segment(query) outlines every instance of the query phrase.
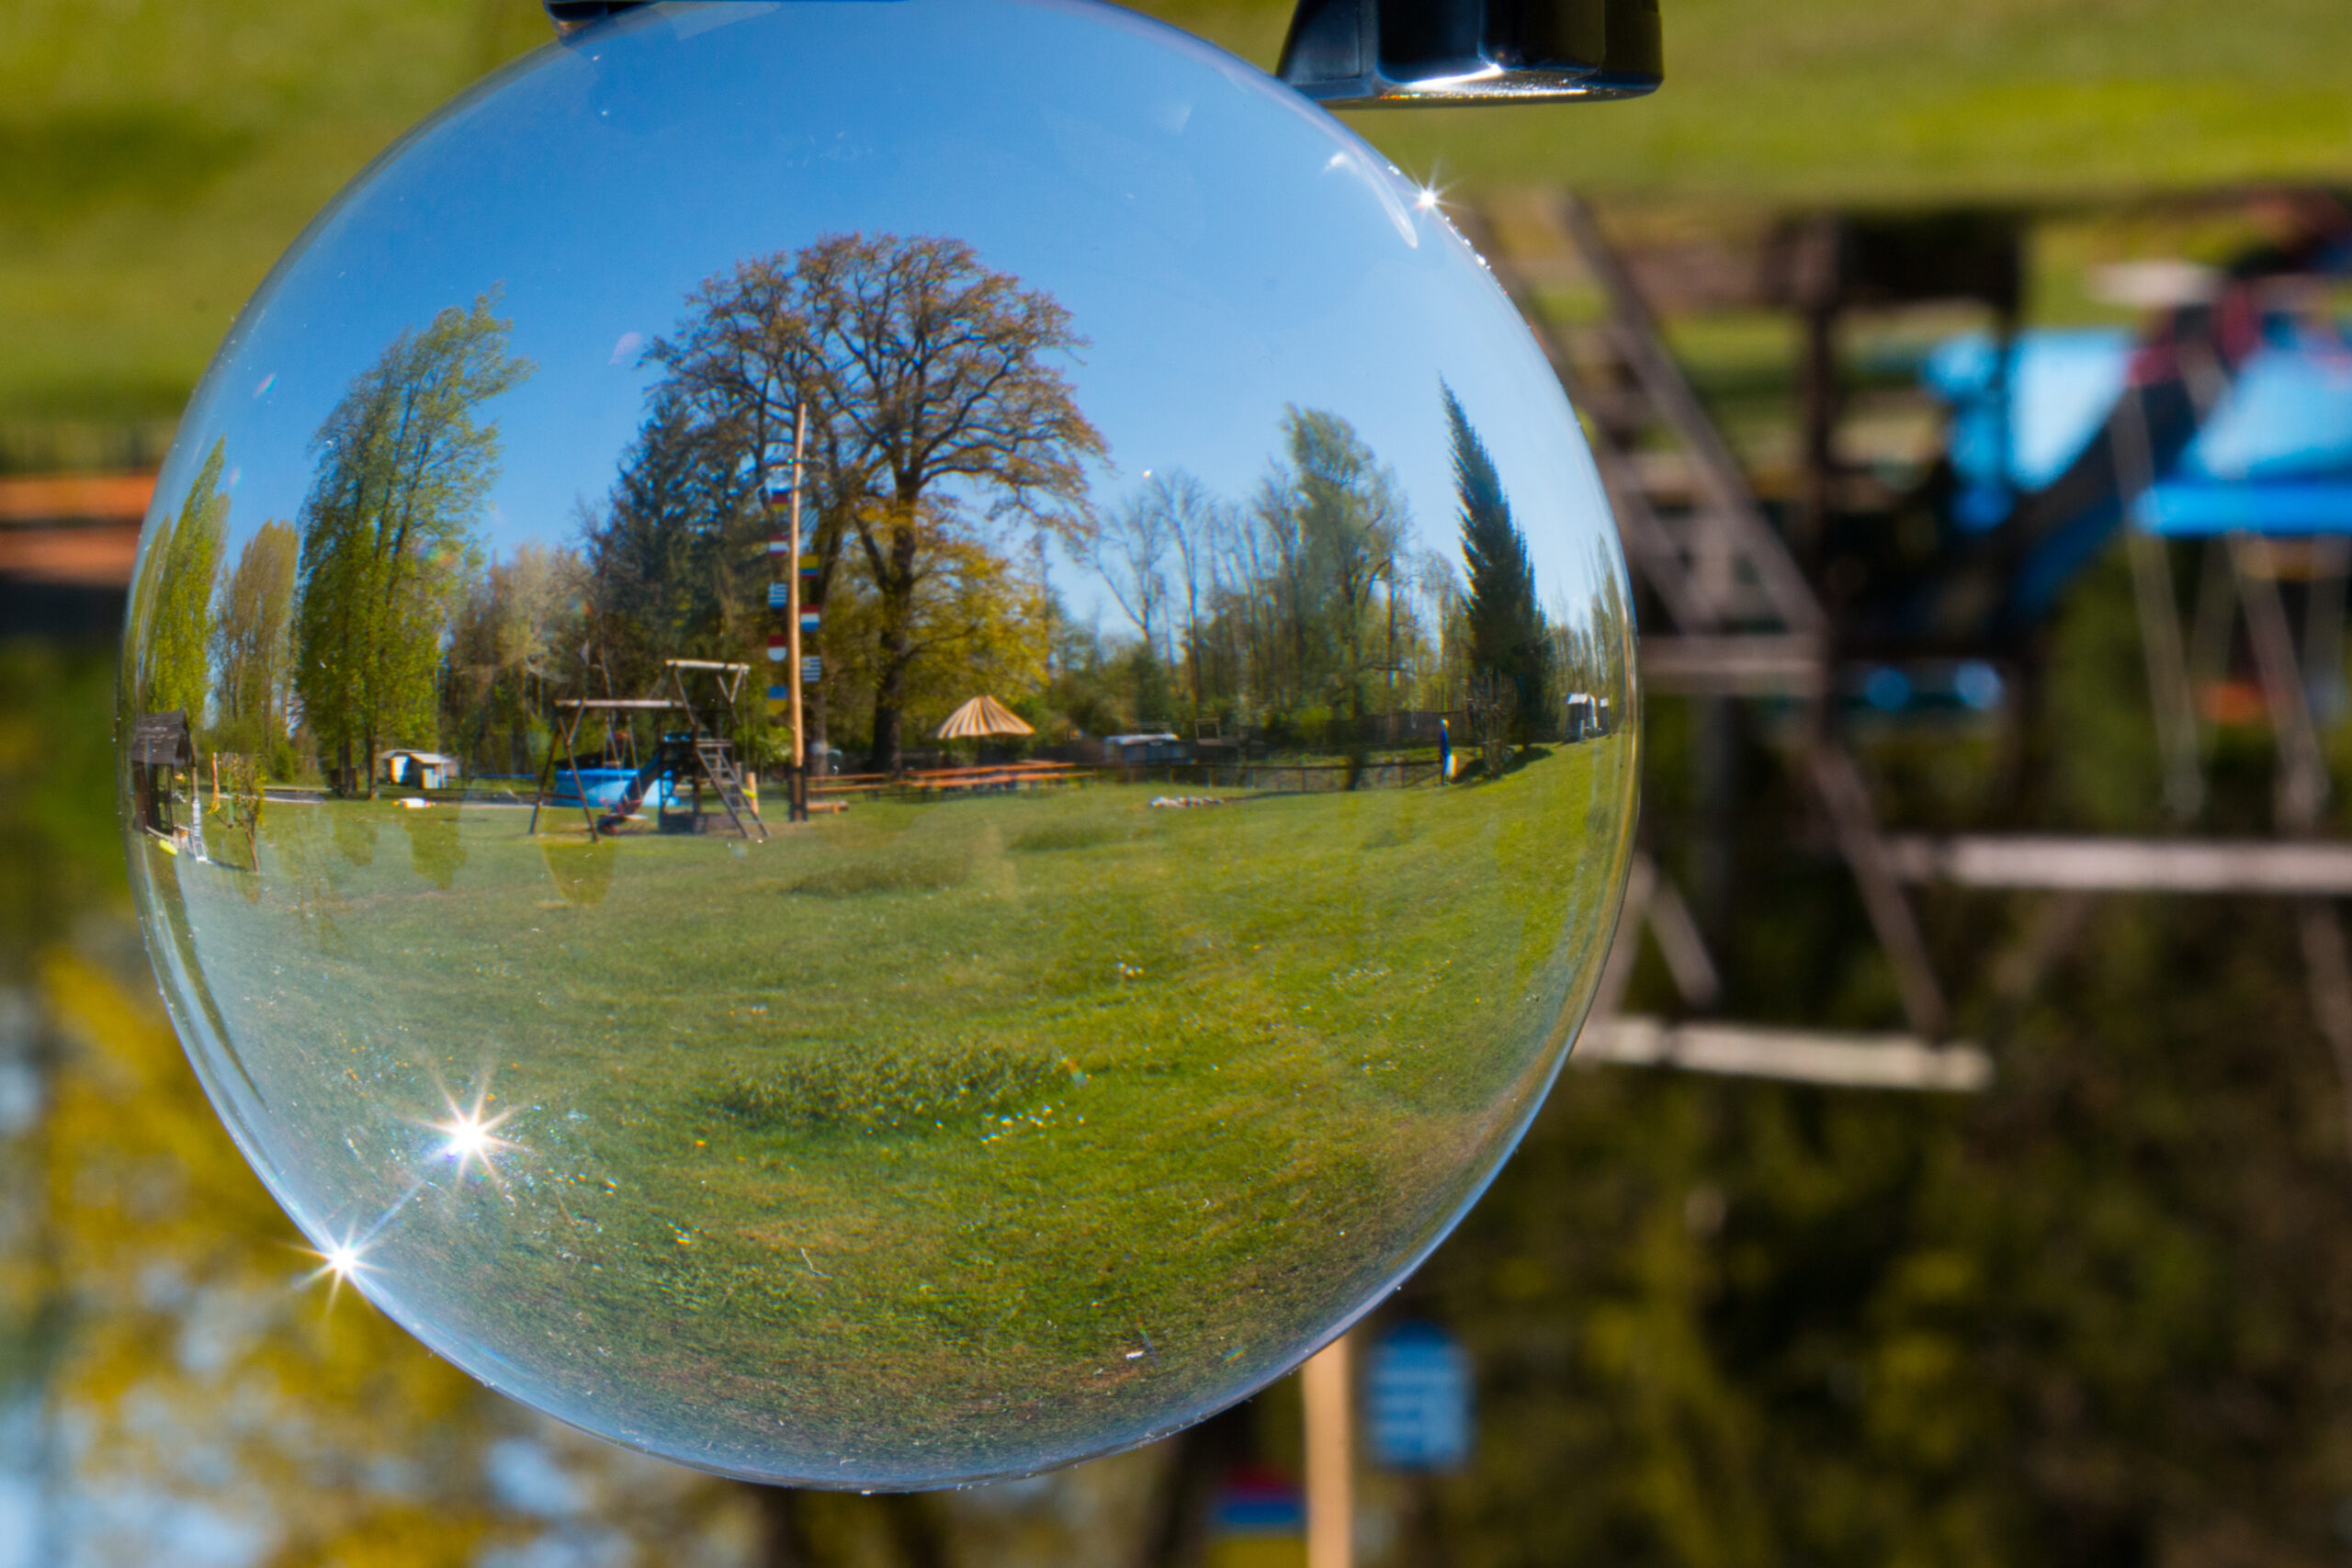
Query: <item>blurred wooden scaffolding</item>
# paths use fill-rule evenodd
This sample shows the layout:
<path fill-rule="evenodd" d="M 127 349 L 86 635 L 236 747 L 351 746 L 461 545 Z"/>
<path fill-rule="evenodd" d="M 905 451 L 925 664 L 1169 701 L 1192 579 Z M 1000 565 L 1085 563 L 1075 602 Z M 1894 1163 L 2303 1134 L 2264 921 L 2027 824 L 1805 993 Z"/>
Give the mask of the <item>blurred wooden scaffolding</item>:
<path fill-rule="evenodd" d="M 1568 330 L 1555 324 L 1537 301 L 1520 253 L 1497 242 L 1504 226 L 1480 210 L 1453 215 L 1536 334 L 1588 428 L 1599 476 L 1615 513 L 1628 564 L 1665 621 L 1641 629 L 1638 674 L 1645 691 L 1721 703 L 1776 698 L 1794 714 L 1792 767 L 1822 815 L 1894 976 L 1909 1033 L 1870 1035 L 1757 1026 L 1703 1017 L 1720 998 L 1720 977 L 1689 906 L 1647 852 L 1636 852 L 1619 931 L 1578 1058 L 1865 1087 L 1973 1090 L 1990 1082 L 1993 1062 L 1979 1044 L 1951 1039 L 1951 1011 L 1906 888 L 1927 883 L 2050 894 L 1995 976 L 2005 997 L 2029 993 L 2102 893 L 2271 895 L 2293 899 L 2315 1020 L 2334 1052 L 2352 1121 L 2352 968 L 2334 899 L 2352 894 L 2352 845 L 2315 836 L 2329 784 L 2300 657 L 2280 597 L 2273 545 L 2241 537 L 2216 542 L 2219 590 L 2209 584 L 2192 636 L 2178 627 L 2162 541 L 2130 534 L 2151 686 L 2167 771 L 2166 795 L 2180 815 L 2202 795 L 2188 649 L 2214 642 L 2211 603 L 2243 615 L 2279 761 L 2275 838 L 2249 840 L 1985 834 L 1939 838 L 1888 833 L 1838 723 L 1837 635 L 1820 597 L 1669 348 L 1633 270 L 1577 196 L 1559 192 L 1511 215 L 1522 247 L 1531 229 L 1600 293 L 1602 319 Z M 1626 1017 L 1620 1010 L 1645 931 L 1653 938 L 1691 1022 Z M 1806 446 L 1826 448 L 1826 395 L 1806 396 Z M 1822 360 L 1830 312 L 1808 317 L 1808 360 Z M 1818 473 L 1798 503 L 1817 504 Z"/>

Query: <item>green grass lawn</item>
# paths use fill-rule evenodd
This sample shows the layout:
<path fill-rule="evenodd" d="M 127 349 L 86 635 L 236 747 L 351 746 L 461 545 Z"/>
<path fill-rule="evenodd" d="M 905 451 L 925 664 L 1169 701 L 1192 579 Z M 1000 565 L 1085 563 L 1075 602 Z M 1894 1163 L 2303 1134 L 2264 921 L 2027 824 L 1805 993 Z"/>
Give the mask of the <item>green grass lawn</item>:
<path fill-rule="evenodd" d="M 2352 10 L 2338 0 L 2246 0 L 2220 13 L 2206 0 L 1826 0 L 1768 7 L 1741 0 L 1664 0 L 1669 81 L 1656 97 L 1621 105 L 1363 114 L 1353 123 L 1412 170 L 1474 190 L 1566 181 L 1626 197 L 1747 204 L 1849 199 L 1914 202 L 1987 195 L 2042 198 L 2278 177 L 2341 178 L 2352 155 Z M 61 461 L 77 421 L 105 426 L 172 417 L 241 303 L 313 212 L 378 150 L 476 75 L 546 38 L 538 0 L 391 0 L 358 6 L 322 0 L 130 0 L 104 6 L 26 0 L 0 9 L 0 465 Z M 1149 7 L 1267 66 L 1278 52 L 1288 6 L 1162 2 Z"/>
<path fill-rule="evenodd" d="M 1417 1258 L 1460 1210 L 1532 1108 L 1602 950 L 1632 757 L 1624 739 L 1553 749 L 1491 784 L 1246 797 L 1215 808 L 1152 809 L 1152 785 L 913 803 L 867 803 L 757 843 L 646 834 L 590 845 L 573 816 L 536 840 L 516 808 L 271 804 L 256 874 L 146 852 L 169 948 L 209 982 L 198 1002 L 233 1043 L 208 1074 L 303 1218 L 330 1237 L 368 1232 L 370 1293 L 473 1371 L 560 1413 L 699 1463 L 868 1484 L 1030 1467 L 1178 1424 L 1270 1377 Z M 430 1124 L 479 1096 L 510 1148 L 462 1179 Z"/>

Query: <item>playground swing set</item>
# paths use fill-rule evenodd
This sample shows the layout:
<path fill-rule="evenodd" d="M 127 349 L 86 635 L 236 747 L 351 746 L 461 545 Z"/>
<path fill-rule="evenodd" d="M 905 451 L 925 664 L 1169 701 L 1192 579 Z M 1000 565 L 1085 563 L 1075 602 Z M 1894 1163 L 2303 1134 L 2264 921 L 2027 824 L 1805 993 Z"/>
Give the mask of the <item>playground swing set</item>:
<path fill-rule="evenodd" d="M 615 832 L 653 800 L 656 830 L 665 833 L 700 833 L 723 828 L 746 840 L 765 840 L 768 833 L 730 739 L 750 664 L 670 659 L 662 666 L 666 694 L 639 698 L 567 699 L 557 702 L 558 731 L 539 779 L 528 831 L 536 834 L 543 807 L 579 806 L 593 840 Z M 632 769 L 597 766 L 616 752 L 635 760 L 633 739 L 625 726 L 635 714 L 683 716 L 682 725 L 662 729 L 644 760 Z M 725 720 L 713 728 L 691 697 L 689 680 L 708 684 Z M 587 762 L 582 761 L 582 729 L 593 715 L 602 721 L 603 736 Z M 616 748 L 614 720 L 622 723 Z M 599 785 L 618 785 L 608 796 Z"/>

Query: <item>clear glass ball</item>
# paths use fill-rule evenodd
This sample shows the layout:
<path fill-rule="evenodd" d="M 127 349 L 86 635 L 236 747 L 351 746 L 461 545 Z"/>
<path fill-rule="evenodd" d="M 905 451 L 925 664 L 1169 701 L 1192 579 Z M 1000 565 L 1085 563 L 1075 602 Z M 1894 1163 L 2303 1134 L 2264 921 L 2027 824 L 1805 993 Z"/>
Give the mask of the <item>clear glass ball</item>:
<path fill-rule="evenodd" d="M 537 52 L 449 105 L 372 166 L 309 229 L 243 313 L 187 411 L 144 536 L 123 663 L 123 794 L 134 886 L 165 999 L 222 1117 L 331 1271 L 482 1382 L 599 1435 L 716 1472 L 824 1486 L 921 1487 L 1027 1472 L 1159 1437 L 1254 1391 L 1340 1332 L 1430 1251 L 1506 1157 L 1568 1051 L 1611 939 L 1629 844 L 1635 751 L 1625 574 L 1595 469 L 1545 357 L 1435 198 L 1295 94 L 1192 38 L 1114 8 L 1064 0 L 655 6 Z"/>

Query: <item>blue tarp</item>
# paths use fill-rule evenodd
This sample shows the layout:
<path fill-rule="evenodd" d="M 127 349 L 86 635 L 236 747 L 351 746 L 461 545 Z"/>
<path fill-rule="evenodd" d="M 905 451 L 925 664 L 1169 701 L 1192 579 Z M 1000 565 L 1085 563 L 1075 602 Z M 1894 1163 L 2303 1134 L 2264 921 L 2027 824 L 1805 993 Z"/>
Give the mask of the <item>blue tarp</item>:
<path fill-rule="evenodd" d="M 2352 349 L 2335 337 L 2309 336 L 2259 349 L 2245 362 L 2228 395 L 2211 413 L 2183 457 L 2177 477 L 2181 479 L 2232 481 L 2282 479 L 2305 479 L 2330 474 L 2352 481 Z"/>
<path fill-rule="evenodd" d="M 2332 333 L 2278 324 L 2270 344 L 2250 355 L 2172 472 L 2162 475 L 2132 509 L 2136 525 L 2165 535 L 2192 536 L 2237 531 L 2285 536 L 2352 532 L 2352 346 Z M 1923 382 L 1952 407 L 1951 457 L 1966 494 L 2007 488 L 2010 493 L 2037 490 L 2061 475 L 2095 436 L 2121 392 L 2133 338 L 2120 328 L 2025 333 L 2014 343 L 2009 368 L 2012 400 L 2006 415 L 1996 393 L 1994 343 L 1983 333 L 1948 340 L 1930 353 L 1923 368 Z M 1961 522 L 1997 523 L 2003 509 L 1962 507 Z"/>
<path fill-rule="evenodd" d="M 2243 532 L 2278 536 L 2352 533 L 2352 350 L 2336 337 L 2307 334 L 2259 350 L 2245 362 L 2231 391 L 2199 431 L 2177 467 L 2141 498 L 2133 512 L 2135 524 L 2153 532 L 2178 536 Z"/>
<path fill-rule="evenodd" d="M 2021 491 L 2038 489 L 2056 479 L 2082 453 L 2107 417 L 2122 390 L 2133 337 L 2120 328 L 2022 333 L 2012 344 L 2009 364 L 2010 401 L 2006 413 L 1996 393 L 1996 350 L 1990 334 L 1972 333 L 1946 341 L 1930 352 L 1921 370 L 1925 386 L 1953 408 L 1949 453 L 1964 485 Z"/>
<path fill-rule="evenodd" d="M 550 805 L 575 807 L 584 804 L 601 809 L 616 806 L 637 771 L 624 768 L 583 768 L 574 771 L 559 768 L 548 798 Z M 675 805 L 669 779 L 657 780 L 640 808 L 668 807 Z"/>
<path fill-rule="evenodd" d="M 2241 532 L 2277 536 L 2352 534 L 2352 476 L 2334 480 L 2165 481 L 2151 488 L 2134 507 L 2134 524 L 2149 532 L 2174 536 L 2193 536 Z"/>

